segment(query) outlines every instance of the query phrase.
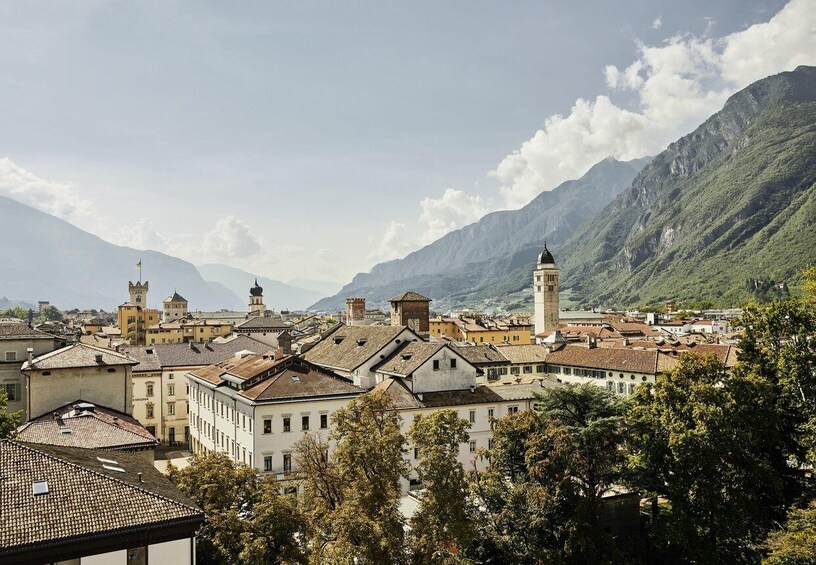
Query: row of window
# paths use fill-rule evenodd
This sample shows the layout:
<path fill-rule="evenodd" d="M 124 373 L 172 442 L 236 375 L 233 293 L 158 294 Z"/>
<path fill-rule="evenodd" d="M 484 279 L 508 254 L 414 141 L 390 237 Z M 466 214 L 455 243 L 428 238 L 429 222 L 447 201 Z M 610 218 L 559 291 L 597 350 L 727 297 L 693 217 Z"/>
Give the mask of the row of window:
<path fill-rule="evenodd" d="M 226 420 L 241 425 L 242 430 L 252 433 L 253 429 L 252 418 L 248 418 L 245 414 L 239 412 L 229 405 L 214 398 L 210 395 L 202 392 L 200 388 L 196 388 L 191 398 L 192 401 L 200 404 L 217 415 Z"/>
<path fill-rule="evenodd" d="M 282 418 L 282 432 L 292 432 L 291 415 L 284 415 Z M 301 431 L 310 431 L 310 415 L 301 415 Z M 272 434 L 272 418 L 263 418 L 263 434 Z M 328 414 L 319 414 L 319 429 L 328 429 Z"/>

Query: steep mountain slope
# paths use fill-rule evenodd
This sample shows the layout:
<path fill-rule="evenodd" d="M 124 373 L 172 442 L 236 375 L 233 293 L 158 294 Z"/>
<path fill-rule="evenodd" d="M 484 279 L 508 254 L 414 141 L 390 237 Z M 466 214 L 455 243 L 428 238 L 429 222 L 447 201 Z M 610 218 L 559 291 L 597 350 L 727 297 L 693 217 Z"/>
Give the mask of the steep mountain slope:
<path fill-rule="evenodd" d="M 320 292 L 297 287 L 278 281 L 255 275 L 240 269 L 221 264 L 208 264 L 197 267 L 205 279 L 229 289 L 239 296 L 247 296 L 246 301 L 248 301 L 248 293 L 256 278 L 264 290 L 264 302 L 267 308 L 298 310 L 303 310 L 321 296 Z"/>
<path fill-rule="evenodd" d="M 477 222 L 450 233 L 402 259 L 376 265 L 369 273 L 360 273 L 336 295 L 319 301 L 311 308 L 324 310 L 341 307 L 348 296 L 363 296 L 375 302 L 382 302 L 402 290 L 410 288 L 434 298 L 438 302 L 459 302 L 474 291 L 531 262 L 546 239 L 552 246 L 564 242 L 586 219 L 591 217 L 630 184 L 632 180 L 649 160 L 645 159 L 622 163 L 611 158 L 598 163 L 579 179 L 563 183 L 551 191 L 543 192 L 522 209 L 496 212 L 487 215 Z"/>
<path fill-rule="evenodd" d="M 580 302 L 602 305 L 631 305 L 668 299 L 707 300 L 720 304 L 735 304 L 751 298 L 746 281 L 752 278 L 790 281 L 804 265 L 814 260 L 816 240 L 816 67 L 799 67 L 794 71 L 768 77 L 733 95 L 721 110 L 692 133 L 669 146 L 642 171 L 629 188 L 597 216 L 597 220 L 587 223 L 555 252 L 563 271 L 562 283 Z"/>
<path fill-rule="evenodd" d="M 128 299 L 128 280 L 134 281 L 138 278 L 137 261 L 142 260 L 144 278 L 150 282 L 148 305 L 160 308 L 161 301 L 176 289 L 190 301 L 190 307 L 195 309 L 246 308 L 234 294 L 213 288 L 207 284 L 193 265 L 185 261 L 154 251 L 141 251 L 111 244 L 64 221 L 5 197 L 0 197 L 0 231 L 6 244 L 0 247 L 0 296 L 16 297 L 34 303 L 39 299 L 46 300 L 61 308 L 102 308 L 109 310 Z"/>

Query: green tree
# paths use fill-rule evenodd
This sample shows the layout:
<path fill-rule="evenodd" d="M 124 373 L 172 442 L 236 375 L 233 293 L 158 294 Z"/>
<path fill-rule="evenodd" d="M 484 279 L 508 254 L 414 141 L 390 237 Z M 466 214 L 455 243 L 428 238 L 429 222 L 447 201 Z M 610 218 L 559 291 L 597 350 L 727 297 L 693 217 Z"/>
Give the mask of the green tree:
<path fill-rule="evenodd" d="M 239 555 L 240 563 L 248 565 L 269 565 L 307 563 L 306 555 L 297 540 L 301 539 L 305 533 L 305 519 L 297 510 L 296 503 L 292 497 L 279 495 L 280 486 L 273 477 L 266 477 L 259 484 L 252 512 L 241 534 L 242 548 Z"/>
<path fill-rule="evenodd" d="M 537 401 L 541 409 L 507 416 L 495 422 L 492 447 L 487 453 L 489 464 L 485 471 L 474 473 L 472 489 L 482 511 L 478 521 L 479 535 L 471 552 L 477 562 L 526 564 L 580 562 L 605 563 L 617 558 L 610 537 L 598 527 L 599 499 L 617 476 L 620 457 L 621 407 L 615 398 L 591 384 L 578 387 L 551 390 Z"/>
<path fill-rule="evenodd" d="M 454 410 L 442 410 L 426 415 L 417 416 L 408 433 L 410 440 L 418 450 L 419 459 L 416 471 L 423 488 L 419 501 L 419 508 L 411 520 L 409 542 L 413 564 L 450 564 L 463 562 L 462 553 L 470 544 L 474 536 L 473 510 L 468 500 L 468 486 L 464 469 L 458 459 L 460 446 L 469 440 L 467 429 L 471 426 L 466 420 L 460 419 Z"/>
<path fill-rule="evenodd" d="M 782 429 L 781 441 L 775 450 L 775 463 L 780 474 L 785 480 L 788 498 L 793 501 L 805 487 L 802 465 L 810 458 L 812 463 L 816 463 L 816 378 L 816 309 L 805 298 L 771 303 L 763 308 L 750 307 L 745 310 L 740 322 L 744 329 L 740 342 L 739 362 L 734 372 L 739 375 L 761 380 L 770 386 L 775 403 L 777 419 Z"/>
<path fill-rule="evenodd" d="M 769 455 L 780 441 L 772 388 L 761 379 L 729 375 L 715 357 L 686 354 L 681 356 L 678 366 L 656 383 L 640 385 L 634 394 L 628 416 L 629 469 L 631 481 L 644 492 L 667 497 L 671 509 L 661 514 L 654 527 L 655 541 L 667 556 L 680 556 L 693 562 L 737 562 L 757 559 L 757 546 L 764 538 L 774 518 L 779 516 L 782 503 L 782 482 Z"/>
<path fill-rule="evenodd" d="M 264 564 L 297 563 L 305 561 L 298 540 L 304 529 L 304 523 L 293 502 L 287 497 L 280 497 L 277 492 L 279 486 L 272 482 L 260 480 L 256 469 L 240 463 L 236 464 L 224 452 L 193 456 L 190 466 L 180 469 L 169 466 L 168 477 L 207 514 L 207 520 L 197 534 L 197 557 L 202 565 L 242 563 Z"/>
<path fill-rule="evenodd" d="M 400 477 L 407 473 L 407 466 L 404 460 L 405 440 L 400 431 L 401 420 L 389 397 L 379 392 L 372 392 L 361 396 L 333 414 L 334 429 L 329 437 L 337 445 L 330 461 L 326 442 L 315 438 L 303 440 L 297 444 L 296 459 L 304 488 L 304 509 L 310 520 L 312 563 L 338 563 L 379 564 L 404 562 L 404 523 L 399 511 Z"/>
<path fill-rule="evenodd" d="M 0 439 L 6 439 L 14 436 L 20 424 L 22 416 L 22 410 L 14 412 L 8 412 L 8 397 L 5 390 L 0 389 Z"/>
<path fill-rule="evenodd" d="M 5 314 L 7 316 L 16 318 L 24 321 L 28 319 L 28 312 L 25 308 L 19 307 L 12 308 L 6 311 Z"/>
<path fill-rule="evenodd" d="M 624 436 L 624 413 L 626 406 L 621 397 L 605 389 L 592 384 L 548 389 L 547 393 L 537 397 L 536 409 L 567 432 L 575 449 L 576 463 L 573 472 L 583 495 L 592 505 L 597 507 L 602 497 L 612 485 L 620 480 L 623 461 L 622 445 Z"/>
<path fill-rule="evenodd" d="M 60 310 L 53 306 L 48 306 L 43 308 L 38 318 L 48 321 L 64 321 L 64 315 Z"/>
<path fill-rule="evenodd" d="M 789 512 L 785 529 L 774 533 L 769 537 L 768 546 L 769 554 L 763 562 L 766 565 L 811 565 L 816 562 L 816 501 L 803 509 L 794 509 Z"/>

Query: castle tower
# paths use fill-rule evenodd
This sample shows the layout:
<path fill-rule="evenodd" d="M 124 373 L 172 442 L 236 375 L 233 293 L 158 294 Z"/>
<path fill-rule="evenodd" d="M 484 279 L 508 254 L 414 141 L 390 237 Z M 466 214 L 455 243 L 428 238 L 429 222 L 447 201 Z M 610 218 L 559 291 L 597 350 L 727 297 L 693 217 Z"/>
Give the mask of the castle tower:
<path fill-rule="evenodd" d="M 346 325 L 353 326 L 362 325 L 365 319 L 365 298 L 346 298 Z"/>
<path fill-rule="evenodd" d="M 258 316 L 264 316 L 266 310 L 263 299 L 263 288 L 258 283 L 256 278 L 254 285 L 250 290 L 249 310 L 248 315 L 249 317 Z"/>
<path fill-rule="evenodd" d="M 559 271 L 556 266 L 553 256 L 547 248 L 545 243 L 544 249 L 539 256 L 534 271 L 534 303 L 535 307 L 534 316 L 535 334 L 538 335 L 556 330 L 559 325 Z"/>
<path fill-rule="evenodd" d="M 147 280 L 142 284 L 140 280 L 135 284 L 129 281 L 129 287 L 130 303 L 143 308 L 147 308 L 147 295 L 149 284 Z"/>

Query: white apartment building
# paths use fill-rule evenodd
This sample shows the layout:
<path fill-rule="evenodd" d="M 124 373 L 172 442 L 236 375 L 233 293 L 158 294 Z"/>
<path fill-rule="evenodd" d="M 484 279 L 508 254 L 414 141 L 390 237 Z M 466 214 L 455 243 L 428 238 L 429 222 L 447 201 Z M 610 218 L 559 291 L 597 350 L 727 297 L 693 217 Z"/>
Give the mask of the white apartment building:
<path fill-rule="evenodd" d="M 328 439 L 332 413 L 363 392 L 348 379 L 299 358 L 278 352 L 264 354 L 236 353 L 234 357 L 217 364 L 191 371 L 187 375 L 190 385 L 190 420 L 191 448 L 194 453 L 219 452 L 228 454 L 234 461 L 248 464 L 284 480 L 294 468 L 295 444 L 308 433 L 317 433 Z"/>

